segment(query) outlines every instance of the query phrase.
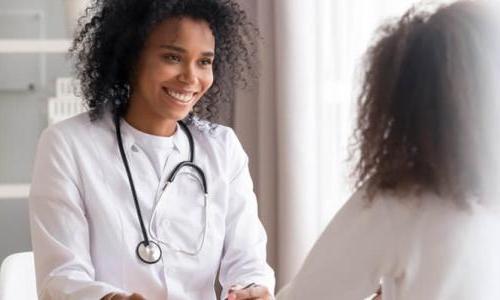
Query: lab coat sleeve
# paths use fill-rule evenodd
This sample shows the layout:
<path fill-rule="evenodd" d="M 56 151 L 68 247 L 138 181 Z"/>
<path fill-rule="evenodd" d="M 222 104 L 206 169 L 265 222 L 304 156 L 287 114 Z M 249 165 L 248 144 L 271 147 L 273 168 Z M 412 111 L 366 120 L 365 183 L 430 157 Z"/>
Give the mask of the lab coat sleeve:
<path fill-rule="evenodd" d="M 230 165 L 235 167 L 234 171 L 230 173 L 228 209 L 226 217 L 226 230 L 219 277 L 223 290 L 221 297 L 224 298 L 231 286 L 235 284 L 245 285 L 253 282 L 260 285 L 267 287 L 272 295 L 274 294 L 275 279 L 273 271 L 266 261 L 266 251 L 267 237 L 263 226 L 258 217 L 257 203 L 248 166 L 248 158 L 234 134 L 231 130 L 230 141 L 231 148 L 229 157 Z"/>
<path fill-rule="evenodd" d="M 29 200 L 32 242 L 35 260 L 38 294 L 40 300 L 49 299 L 53 300 L 64 299 L 98 299 L 111 292 L 123 292 L 118 289 L 103 282 L 94 281 L 95 275 L 89 248 L 89 230 L 83 200 L 82 190 L 75 154 L 63 135 L 60 128 L 51 127 L 43 132 L 38 145 Z"/>
<path fill-rule="evenodd" d="M 384 198 L 373 202 L 367 201 L 365 192 L 361 190 L 354 194 L 333 219 L 322 234 L 312 249 L 294 280 L 284 287 L 277 296 L 277 300 L 306 299 L 331 299 L 354 300 L 364 299 L 376 291 L 381 277 L 395 268 L 396 250 L 390 215 L 387 211 Z"/>

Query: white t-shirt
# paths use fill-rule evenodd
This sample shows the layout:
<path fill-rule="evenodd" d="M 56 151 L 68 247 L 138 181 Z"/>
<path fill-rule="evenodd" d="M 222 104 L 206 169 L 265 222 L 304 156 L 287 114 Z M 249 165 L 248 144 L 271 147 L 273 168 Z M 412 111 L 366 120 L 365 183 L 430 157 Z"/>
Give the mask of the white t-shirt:
<path fill-rule="evenodd" d="M 143 132 L 135 128 L 124 120 L 121 122 L 122 126 L 122 131 L 126 134 L 130 134 L 135 140 L 138 146 L 133 146 L 132 150 L 133 152 L 144 151 L 151 163 L 151 164 L 160 180 L 162 174 L 165 170 L 166 163 L 168 158 L 174 149 L 174 139 L 177 140 L 182 137 L 178 136 L 184 134 L 178 124 L 174 135 L 168 137 L 153 135 Z"/>

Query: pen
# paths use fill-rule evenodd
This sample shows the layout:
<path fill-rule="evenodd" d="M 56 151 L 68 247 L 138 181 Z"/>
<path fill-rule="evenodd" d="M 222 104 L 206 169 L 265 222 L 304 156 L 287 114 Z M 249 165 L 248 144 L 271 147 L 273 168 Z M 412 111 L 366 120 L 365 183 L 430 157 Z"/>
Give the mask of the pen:
<path fill-rule="evenodd" d="M 257 285 L 253 282 L 249 284 L 242 288 L 243 290 L 246 289 L 247 289 L 251 287 L 255 286 Z"/>
<path fill-rule="evenodd" d="M 258 285 L 256 284 L 253 282 L 243 287 L 241 290 L 243 290 L 253 287 Z M 228 300 L 227 296 L 224 300 Z M 230 288 L 229 293 L 232 291 Z"/>

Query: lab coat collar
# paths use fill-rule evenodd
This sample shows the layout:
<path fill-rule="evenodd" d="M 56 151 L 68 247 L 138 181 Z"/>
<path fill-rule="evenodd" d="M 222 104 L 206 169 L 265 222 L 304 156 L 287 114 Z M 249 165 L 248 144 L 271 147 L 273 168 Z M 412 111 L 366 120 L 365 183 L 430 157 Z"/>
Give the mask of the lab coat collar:
<path fill-rule="evenodd" d="M 174 132 L 173 141 L 173 148 L 181 153 L 189 153 L 189 143 L 187 135 L 180 127 L 177 123 L 175 134 Z M 125 149 L 131 149 L 136 143 L 135 139 L 132 134 L 129 134 L 123 125 L 124 120 L 122 118 L 120 121 L 122 125 L 121 130 L 122 128 L 122 135 L 123 145 Z M 116 129 L 114 123 L 112 112 L 108 112 L 105 117 L 105 121 L 113 133 L 114 136 L 116 136 Z"/>
<path fill-rule="evenodd" d="M 174 148 L 180 152 L 181 153 L 189 153 L 189 141 L 187 135 L 177 123 L 177 125 L 176 132 L 173 140 Z"/>

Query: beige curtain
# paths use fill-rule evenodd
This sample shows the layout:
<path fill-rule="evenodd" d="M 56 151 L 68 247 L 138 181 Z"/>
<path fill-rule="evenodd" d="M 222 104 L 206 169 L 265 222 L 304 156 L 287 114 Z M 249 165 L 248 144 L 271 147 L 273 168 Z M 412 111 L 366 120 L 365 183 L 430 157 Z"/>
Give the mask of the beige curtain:
<path fill-rule="evenodd" d="M 318 221 L 318 183 L 317 131 L 316 112 L 317 106 L 315 101 L 316 87 L 315 68 L 316 44 L 314 32 L 315 20 L 315 1 L 291 0 L 245 0 L 240 2 L 259 26 L 263 39 L 260 55 L 261 74 L 257 87 L 251 91 L 238 94 L 234 114 L 235 129 L 250 157 L 251 169 L 259 202 L 259 212 L 267 231 L 269 239 L 268 250 L 270 263 L 275 267 L 279 287 L 290 280 L 296 272 L 318 235 L 320 228 Z"/>

